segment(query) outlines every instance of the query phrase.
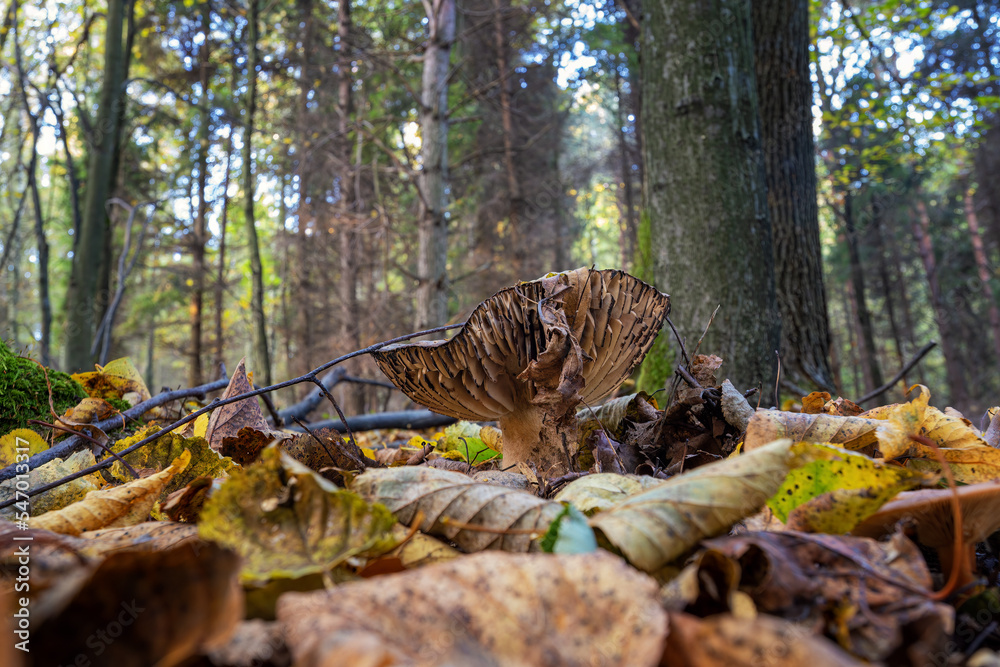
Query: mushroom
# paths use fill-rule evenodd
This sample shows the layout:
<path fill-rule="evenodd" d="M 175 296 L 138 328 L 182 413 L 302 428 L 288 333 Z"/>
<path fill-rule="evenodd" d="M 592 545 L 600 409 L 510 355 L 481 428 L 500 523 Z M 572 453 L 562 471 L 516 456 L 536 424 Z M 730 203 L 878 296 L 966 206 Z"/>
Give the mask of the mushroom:
<path fill-rule="evenodd" d="M 503 289 L 476 307 L 459 333 L 449 340 L 386 346 L 372 355 L 385 375 L 411 399 L 437 412 L 464 420 L 498 421 L 503 435 L 503 468 L 531 461 L 540 473 L 550 476 L 568 470 L 577 446 L 575 407 L 581 402 L 593 403 L 615 391 L 648 352 L 669 309 L 669 296 L 623 271 L 582 269 L 555 274 Z"/>
<path fill-rule="evenodd" d="M 934 489 L 901 493 L 853 529 L 852 534 L 876 539 L 892 532 L 901 521 L 911 521 L 915 524 L 917 538 L 922 545 L 935 549 L 939 557 L 943 574 L 948 582 L 942 592 L 958 590 L 972 582 L 975 565 L 975 546 L 1000 528 L 1000 479 L 992 481 L 949 489 Z M 955 526 L 953 505 L 956 490 L 961 518 L 961 552 L 956 563 L 955 542 Z"/>

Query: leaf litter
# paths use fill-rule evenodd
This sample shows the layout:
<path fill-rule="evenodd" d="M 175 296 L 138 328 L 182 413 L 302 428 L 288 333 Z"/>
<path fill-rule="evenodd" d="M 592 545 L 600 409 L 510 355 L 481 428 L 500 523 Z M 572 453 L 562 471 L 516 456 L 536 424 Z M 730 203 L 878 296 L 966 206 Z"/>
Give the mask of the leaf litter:
<path fill-rule="evenodd" d="M 818 392 L 801 398 L 801 411 L 755 410 L 731 382 L 717 380 L 721 359 L 697 354 L 689 370 L 695 385 L 681 385 L 662 410 L 648 394 L 627 395 L 578 412 L 578 435 L 566 475 L 539 475 L 531 465 L 501 470 L 502 437 L 495 428 L 464 422 L 436 433 L 406 434 L 392 443 L 359 437 L 360 447 L 333 430 L 293 434 L 270 427 L 254 398 L 218 408 L 184 434 L 168 432 L 124 458 L 141 476 L 133 480 L 120 463 L 6 509 L 0 527 L 0 575 L 9 591 L 17 584 L 19 536 L 33 540 L 31 603 L 39 649 L 27 664 L 70 664 L 93 634 L 135 597 L 135 623 L 106 652 L 121 664 L 246 664 L 249 656 L 268 656 L 263 664 L 581 664 L 596 655 L 610 665 L 754 663 L 764 653 L 774 665 L 937 665 L 935 656 L 961 656 L 966 647 L 1000 647 L 1000 634 L 981 611 L 996 607 L 990 553 L 966 541 L 956 563 L 948 540 L 930 536 L 930 513 L 908 510 L 903 519 L 879 510 L 905 502 L 909 489 L 943 487 L 941 460 L 961 485 L 1000 480 L 1000 458 L 983 433 L 953 410 L 931 407 L 929 390 L 918 386 L 909 402 L 863 411 L 848 400 Z M 115 362 L 83 378 L 96 400 L 146 397 L 131 364 Z M 85 450 L 34 469 L 26 476 L 31 488 L 93 465 L 94 455 Z M 237 396 L 253 388 L 242 362 L 225 395 Z M 116 453 L 157 432 L 155 423 L 110 445 Z M 0 498 L 17 499 L 17 479 L 0 483 Z M 946 587 L 948 569 L 961 571 L 962 588 Z M 92 400 L 70 414 L 84 417 L 103 403 Z M 846 534 L 864 529 L 881 539 Z M 32 454 L 46 445 L 33 437 Z"/>

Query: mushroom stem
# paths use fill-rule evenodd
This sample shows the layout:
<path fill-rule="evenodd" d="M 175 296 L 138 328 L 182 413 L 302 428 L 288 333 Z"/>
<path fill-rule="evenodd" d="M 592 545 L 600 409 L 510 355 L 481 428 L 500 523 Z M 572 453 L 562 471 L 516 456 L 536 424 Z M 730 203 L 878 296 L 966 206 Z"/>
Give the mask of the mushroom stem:
<path fill-rule="evenodd" d="M 500 418 L 499 425 L 503 438 L 503 458 L 501 466 L 505 469 L 520 463 L 533 463 L 538 474 L 547 478 L 564 474 L 570 470 L 569 452 L 567 452 L 562 441 L 550 442 L 545 441 L 547 429 L 543 428 L 545 411 L 542 407 L 528 404 Z M 556 434 L 566 437 L 565 447 L 576 448 L 576 434 L 563 431 Z"/>

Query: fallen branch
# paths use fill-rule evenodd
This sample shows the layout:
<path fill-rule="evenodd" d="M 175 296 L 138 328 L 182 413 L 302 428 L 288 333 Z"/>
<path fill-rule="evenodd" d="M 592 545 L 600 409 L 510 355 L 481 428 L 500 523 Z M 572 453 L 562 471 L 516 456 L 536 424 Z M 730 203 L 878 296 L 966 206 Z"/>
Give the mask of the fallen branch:
<path fill-rule="evenodd" d="M 416 332 L 378 343 L 336 358 L 299 377 L 224 399 L 217 399 L 208 405 L 176 421 L 160 431 L 133 444 L 119 453 L 122 457 L 147 445 L 170 432 L 194 420 L 199 416 L 219 407 L 304 382 L 312 382 L 319 383 L 318 375 L 327 369 L 350 359 L 372 353 L 388 345 L 418 337 L 461 327 L 465 323 L 460 323 Z M 55 481 L 18 494 L 18 499 L 26 495 L 30 497 L 58 487 L 75 479 L 89 475 L 111 465 L 115 460 L 110 458 Z M 14 505 L 16 497 L 0 503 L 0 509 Z"/>
<path fill-rule="evenodd" d="M 205 396 L 209 392 L 224 388 L 228 385 L 228 379 L 224 377 L 218 380 L 196 387 L 163 392 L 111 418 L 92 424 L 95 428 L 105 432 L 113 431 L 124 427 L 126 421 L 137 419 L 148 410 L 181 398 Z M 80 436 L 73 436 L 34 456 L 18 465 L 27 465 L 30 471 L 56 458 L 64 458 L 86 444 L 86 439 Z M 0 481 L 15 478 L 17 467 L 13 464 L 0 470 Z"/>
<path fill-rule="evenodd" d="M 856 402 L 859 405 L 879 396 L 889 390 L 927 354 L 932 349 L 938 344 L 934 340 L 921 347 L 907 364 L 903 366 L 897 374 L 889 381 L 865 395 Z"/>
<path fill-rule="evenodd" d="M 352 416 L 347 418 L 347 425 L 354 431 L 361 431 L 381 429 L 418 429 L 449 425 L 456 422 L 455 418 L 435 413 L 425 409 Z M 329 428 L 341 431 L 345 428 L 344 423 L 338 419 L 332 419 L 303 424 L 312 429 L 318 429 Z M 299 427 L 288 427 L 288 430 L 300 430 Z"/>

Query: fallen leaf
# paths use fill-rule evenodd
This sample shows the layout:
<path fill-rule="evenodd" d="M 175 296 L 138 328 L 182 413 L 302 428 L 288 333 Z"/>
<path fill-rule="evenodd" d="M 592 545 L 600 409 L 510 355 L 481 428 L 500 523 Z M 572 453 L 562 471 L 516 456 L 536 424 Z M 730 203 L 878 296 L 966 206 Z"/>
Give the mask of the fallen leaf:
<path fill-rule="evenodd" d="M 59 510 L 51 511 L 31 519 L 29 523 L 32 527 L 69 535 L 78 535 L 85 531 L 136 524 L 145 520 L 160 494 L 172 478 L 186 467 L 192 457 L 186 449 L 168 468 L 152 476 L 102 491 L 91 491 L 84 499 Z"/>
<path fill-rule="evenodd" d="M 804 664 L 813 667 L 861 667 L 867 663 L 857 660 L 825 638 L 817 636 L 801 625 L 767 615 L 762 615 L 752 619 L 739 618 L 730 614 L 719 614 L 704 619 L 675 611 L 669 615 L 670 632 L 667 639 L 664 664 L 680 667 L 716 667 L 720 665 L 741 666 L 765 664 L 769 667 L 799 667 Z"/>
<path fill-rule="evenodd" d="M 202 476 L 215 477 L 224 477 L 237 468 L 232 459 L 222 456 L 210 447 L 204 438 L 196 437 L 185 438 L 174 432 L 169 432 L 143 447 L 124 456 L 124 460 L 136 469 L 149 469 L 158 471 L 166 468 L 185 451 L 189 452 L 191 460 L 184 470 L 175 475 L 163 491 L 163 497 L 183 488 L 193 480 Z M 114 443 L 112 450 L 118 453 L 135 443 L 159 431 L 159 427 L 154 425 L 146 427 L 130 437 Z M 121 481 L 126 482 L 132 478 L 119 461 L 115 462 L 110 469 L 111 474 Z"/>
<path fill-rule="evenodd" d="M 482 553 L 412 571 L 341 585 L 336 590 L 284 595 L 278 603 L 278 617 L 286 629 L 286 639 L 298 666 L 307 667 L 338 664 L 350 665 L 587 665 L 599 656 L 601 665 L 628 667 L 659 665 L 667 627 L 666 614 L 657 602 L 657 582 L 627 566 L 621 559 L 603 552 L 580 555 Z"/>
<path fill-rule="evenodd" d="M 89 397 L 82 400 L 75 406 L 67 410 L 62 417 L 75 425 L 88 424 L 106 419 L 119 412 L 116 408 L 102 398 Z"/>
<path fill-rule="evenodd" d="M 161 510 L 171 521 L 193 523 L 197 522 L 203 507 L 212 490 L 215 480 L 208 476 L 202 476 L 194 479 L 186 486 L 170 494 L 162 504 Z"/>
<path fill-rule="evenodd" d="M 30 516 L 35 516 L 65 507 L 82 499 L 90 492 L 98 489 L 103 482 L 98 472 L 71 481 L 38 495 L 25 499 L 16 497 L 19 483 L 25 489 L 38 487 L 61 479 L 95 464 L 95 458 L 90 450 L 79 450 L 65 459 L 56 459 L 29 471 L 26 486 L 23 479 L 14 478 L 0 482 L 0 501 L 17 500 L 17 504 L 0 510 L 0 518 L 9 519 L 22 518 L 22 513 L 27 511 Z"/>
<path fill-rule="evenodd" d="M 503 487 L 479 483 L 464 474 L 425 467 L 403 467 L 367 471 L 354 481 L 351 487 L 369 501 L 384 504 L 405 525 L 410 525 L 419 512 L 424 517 L 419 529 L 426 533 L 446 538 L 467 553 L 490 549 L 521 552 L 540 549 L 536 539 L 544 534 L 563 508 L 561 503 L 543 500 L 529 493 Z"/>
<path fill-rule="evenodd" d="M 542 550 L 548 553 L 565 554 L 580 554 L 593 552 L 598 549 L 596 538 L 585 517 L 581 512 L 571 505 L 567 505 L 562 513 L 552 523 L 548 531 L 541 541 Z"/>
<path fill-rule="evenodd" d="M 73 379 L 80 383 L 85 389 L 90 397 L 106 399 L 111 398 L 120 399 L 126 394 L 132 392 L 137 393 L 138 403 L 147 400 L 151 397 L 140 372 L 135 367 L 128 357 L 114 360 L 104 366 L 96 365 L 96 371 L 71 375 Z"/>
<path fill-rule="evenodd" d="M 856 451 L 876 442 L 876 430 L 882 422 L 878 420 L 859 417 L 847 417 L 825 414 L 807 414 L 758 409 L 749 422 L 744 442 L 744 451 L 750 451 L 776 439 L 787 438 L 797 441 L 804 441 L 837 444 Z"/>
<path fill-rule="evenodd" d="M 164 551 L 128 551 L 111 554 L 85 576 L 66 580 L 62 589 L 51 589 L 40 599 L 32 599 L 31 657 L 36 665 L 77 665 L 86 664 L 175 666 L 203 651 L 224 642 L 242 616 L 242 593 L 237 580 L 238 558 L 230 552 L 210 543 L 181 543 Z"/>
<path fill-rule="evenodd" d="M 919 486 L 924 480 L 923 475 L 899 466 L 886 464 L 863 455 L 834 446 L 815 443 L 796 443 L 790 452 L 801 460 L 801 465 L 790 471 L 775 495 L 768 501 L 768 505 L 779 519 L 795 530 L 836 534 L 845 534 L 898 493 Z"/>
<path fill-rule="evenodd" d="M 971 446 L 959 449 L 941 448 L 937 450 L 950 467 L 956 481 L 961 484 L 973 484 L 1000 478 L 1000 450 L 985 445 L 980 446 Z M 941 474 L 941 467 L 934 449 L 919 443 L 912 443 L 910 455 L 917 458 L 910 458 L 907 462 L 907 467 L 916 471 L 932 474 Z"/>
<path fill-rule="evenodd" d="M 729 529 L 733 523 L 759 510 L 781 485 L 789 468 L 788 458 L 792 444 L 791 440 L 780 440 L 743 455 L 703 466 L 691 472 L 677 476 L 627 498 L 616 505 L 593 516 L 589 523 L 597 530 L 635 566 L 652 573 L 684 554 L 705 538 L 717 535 Z"/>
<path fill-rule="evenodd" d="M 607 509 L 633 495 L 651 487 L 665 482 L 665 480 L 648 476 L 632 475 L 621 475 L 610 473 L 598 473 L 584 476 L 569 483 L 553 497 L 555 501 L 572 504 L 583 513 L 588 514 Z"/>
<path fill-rule="evenodd" d="M 282 439 L 288 436 L 284 432 L 271 429 L 264 418 L 257 397 L 251 397 L 221 406 L 213 410 L 206 429 L 205 438 L 213 449 L 220 450 L 224 438 L 238 436 L 240 429 L 250 427 L 259 431 L 272 439 Z M 232 375 L 226 389 L 220 398 L 224 400 L 254 390 L 253 384 L 247 376 L 244 357 L 239 363 Z"/>
<path fill-rule="evenodd" d="M 822 391 L 815 391 L 802 398 L 802 412 L 806 414 L 819 414 L 825 412 L 824 407 L 828 401 L 832 398 L 828 392 Z"/>
<path fill-rule="evenodd" d="M 12 465 L 16 462 L 25 462 L 30 457 L 48 449 L 49 445 L 39 434 L 28 428 L 13 430 L 0 438 L 0 467 L 6 467 Z"/>
<path fill-rule="evenodd" d="M 655 399 L 645 392 L 613 398 L 594 409 L 588 407 L 578 411 L 577 416 L 581 422 L 592 419 L 596 419 L 604 430 L 614 439 L 619 440 L 624 437 L 627 422 L 642 423 L 653 421 L 658 415 Z"/>
<path fill-rule="evenodd" d="M 263 451 L 258 462 L 246 469 L 234 472 L 208 500 L 202 510 L 198 530 L 202 537 L 232 548 L 244 558 L 242 576 L 245 581 L 264 581 L 275 578 L 293 578 L 330 571 L 352 556 L 383 553 L 393 548 L 395 542 L 390 532 L 395 520 L 384 507 L 366 502 L 354 492 L 339 489 L 313 471 L 291 458 L 275 444 Z"/>

